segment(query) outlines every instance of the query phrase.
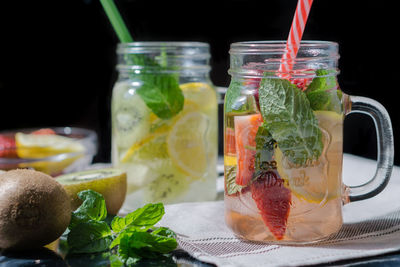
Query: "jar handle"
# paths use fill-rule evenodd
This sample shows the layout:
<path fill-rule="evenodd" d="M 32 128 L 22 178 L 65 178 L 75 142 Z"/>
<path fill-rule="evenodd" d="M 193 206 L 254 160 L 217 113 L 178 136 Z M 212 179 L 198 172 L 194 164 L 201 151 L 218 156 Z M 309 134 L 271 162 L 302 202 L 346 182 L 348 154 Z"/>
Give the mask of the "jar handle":
<path fill-rule="evenodd" d="M 385 188 L 389 181 L 392 172 L 394 157 L 394 143 L 393 132 L 390 118 L 386 109 L 378 102 L 370 98 L 358 96 L 347 96 L 348 98 L 345 102 L 347 107 L 345 111 L 346 115 L 353 113 L 360 113 L 368 115 L 373 119 L 375 125 L 377 137 L 377 168 L 374 176 L 367 182 L 361 185 L 355 186 L 347 186 L 348 199 L 345 203 L 368 199 L 380 193 Z"/>

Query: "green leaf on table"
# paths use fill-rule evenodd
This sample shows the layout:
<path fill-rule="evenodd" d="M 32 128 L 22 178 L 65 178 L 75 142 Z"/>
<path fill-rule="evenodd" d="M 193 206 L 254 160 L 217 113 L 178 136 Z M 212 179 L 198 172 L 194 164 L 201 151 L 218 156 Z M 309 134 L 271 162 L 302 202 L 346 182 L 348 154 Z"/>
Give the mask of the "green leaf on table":
<path fill-rule="evenodd" d="M 341 91 L 338 87 L 338 85 L 335 74 L 337 72 L 334 70 L 318 69 L 320 70 L 316 70 L 316 77 L 312 81 L 305 91 L 307 97 L 313 110 L 324 110 L 335 111 L 340 113 L 342 108 L 341 99 Z"/>
<path fill-rule="evenodd" d="M 166 227 L 155 227 L 157 228 L 153 228 L 152 234 L 155 235 L 159 235 L 171 238 L 176 238 L 176 234 L 173 231 Z"/>
<path fill-rule="evenodd" d="M 152 204 L 150 203 L 128 214 L 124 217 L 115 216 L 111 223 L 112 230 L 115 232 L 120 232 L 126 228 L 134 227 L 145 231 L 161 220 L 161 219 L 165 213 L 163 203 Z"/>
<path fill-rule="evenodd" d="M 107 223 L 103 221 L 99 221 L 89 220 L 81 223 L 72 228 L 68 235 L 67 241 L 69 249 L 73 253 L 87 253 L 100 252 L 104 251 L 108 249 L 113 239 L 112 233 L 110 228 Z"/>
<path fill-rule="evenodd" d="M 70 225 L 69 226 L 70 229 L 83 222 L 86 222 L 90 220 L 99 221 L 104 220 L 107 216 L 107 211 L 105 201 L 102 195 L 94 191 L 89 189 L 89 190 L 82 191 L 78 193 L 78 196 L 83 202 L 80 207 L 76 210 L 72 212 Z"/>
<path fill-rule="evenodd" d="M 261 112 L 264 120 L 264 125 L 283 153 L 290 161 L 296 164 L 303 165 L 312 160 L 318 159 L 322 152 L 323 146 L 321 132 L 318 126 L 318 121 L 314 115 L 310 103 L 305 94 L 294 85 L 287 80 L 283 79 L 265 77 L 262 79 L 259 90 L 259 100 Z"/>
<path fill-rule="evenodd" d="M 150 232 L 146 231 L 137 231 L 133 229 L 128 229 L 120 233 L 120 237 L 118 251 L 119 255 L 126 259 L 131 257 L 136 259 L 141 257 L 146 258 L 157 258 L 160 253 L 163 254 L 168 253 L 174 250 L 178 245 L 176 240 L 174 236 L 172 236 L 163 228 L 162 230 Z"/>

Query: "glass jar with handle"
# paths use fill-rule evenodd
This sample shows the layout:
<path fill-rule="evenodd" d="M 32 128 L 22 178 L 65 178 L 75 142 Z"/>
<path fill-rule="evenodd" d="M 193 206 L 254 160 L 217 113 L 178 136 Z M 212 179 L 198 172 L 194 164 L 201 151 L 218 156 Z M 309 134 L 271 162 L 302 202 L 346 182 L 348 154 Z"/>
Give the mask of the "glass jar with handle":
<path fill-rule="evenodd" d="M 337 81 L 338 69 L 338 44 L 333 42 L 317 41 L 302 41 L 296 58 L 287 63 L 292 67 L 286 74 L 279 69 L 286 49 L 286 41 L 266 41 L 233 43 L 230 50 L 230 73 L 232 79 L 225 98 L 224 115 L 225 209 L 226 224 L 239 236 L 250 240 L 283 243 L 307 243 L 322 240 L 339 231 L 342 225 L 342 205 L 347 203 L 372 197 L 379 193 L 386 185 L 392 172 L 394 151 L 392 126 L 388 113 L 382 105 L 370 98 L 348 95 L 342 92 Z M 366 114 L 373 118 L 377 130 L 378 146 L 377 171 L 371 180 L 364 185 L 348 187 L 342 184 L 343 134 L 343 121 L 346 115 L 354 112 Z"/>

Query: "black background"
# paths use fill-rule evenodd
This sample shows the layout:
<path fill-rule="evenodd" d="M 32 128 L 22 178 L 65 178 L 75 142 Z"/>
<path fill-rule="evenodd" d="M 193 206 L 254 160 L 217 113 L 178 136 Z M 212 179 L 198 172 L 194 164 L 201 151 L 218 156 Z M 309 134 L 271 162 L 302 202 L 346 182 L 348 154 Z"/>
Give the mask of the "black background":
<path fill-rule="evenodd" d="M 110 161 L 110 102 L 111 90 L 117 74 L 115 70 L 115 49 L 118 41 L 98 0 L 8 1 L 0 0 L 0 111 L 1 117 L 0 130 L 26 127 L 77 126 L 95 130 L 99 136 L 99 151 L 95 161 Z M 229 44 L 236 41 L 261 40 L 285 40 L 289 31 L 297 0 L 279 0 L 181 1 L 115 0 L 136 41 L 198 41 L 207 42 L 211 45 L 212 62 L 211 79 L 216 86 L 229 86 L 230 77 L 227 73 L 229 66 Z M 386 107 L 392 119 L 395 137 L 395 147 L 400 125 L 398 107 L 399 86 L 398 63 L 398 12 L 395 7 L 396 1 L 382 0 L 314 0 L 303 39 L 335 41 L 339 43 L 341 56 L 339 81 L 344 92 L 374 98 Z M 375 129 L 372 120 L 360 115 L 350 115 L 345 121 L 345 152 L 372 158 L 376 157 Z M 395 163 L 400 164 L 400 157 L 396 154 Z"/>

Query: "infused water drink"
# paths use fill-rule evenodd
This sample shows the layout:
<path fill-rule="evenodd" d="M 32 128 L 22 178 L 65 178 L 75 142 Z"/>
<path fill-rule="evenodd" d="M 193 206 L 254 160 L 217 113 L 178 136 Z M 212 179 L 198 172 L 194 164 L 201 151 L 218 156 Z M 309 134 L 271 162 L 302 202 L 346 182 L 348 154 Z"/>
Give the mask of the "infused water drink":
<path fill-rule="evenodd" d="M 213 200 L 216 196 L 217 122 L 217 97 L 208 75 L 210 68 L 208 64 L 209 56 L 208 45 L 203 43 L 158 43 L 146 42 L 140 43 L 120 44 L 118 52 L 120 59 L 119 70 L 120 76 L 113 89 L 112 110 L 112 158 L 114 166 L 127 171 L 128 179 L 128 188 L 127 197 L 122 211 L 130 211 L 150 202 L 176 203 L 176 202 Z"/>
<path fill-rule="evenodd" d="M 225 177 L 227 185 L 225 195 L 226 215 L 226 221 L 228 225 L 235 233 L 244 238 L 252 240 L 272 241 L 276 240 L 297 241 L 318 240 L 338 231 L 342 224 L 341 207 L 342 135 L 343 118 L 341 114 L 331 111 L 316 111 L 314 113 L 318 120 L 319 128 L 323 135 L 323 150 L 319 159 L 301 166 L 292 163 L 288 157 L 284 156 L 274 140 L 266 144 L 258 141 L 266 135 L 257 134 L 259 128 L 263 122 L 261 114 L 257 112 L 243 115 L 227 114 L 225 120 L 226 133 L 225 152 Z"/>
<path fill-rule="evenodd" d="M 342 205 L 354 201 L 366 199 L 379 193 L 385 186 L 390 176 L 393 163 L 393 138 L 389 116 L 384 108 L 377 102 L 368 98 L 346 95 L 341 91 L 336 78 L 337 74 L 338 47 L 336 43 L 316 41 L 303 41 L 295 58 L 285 62 L 291 66 L 287 72 L 283 72 L 280 68 L 287 42 L 271 41 L 269 42 L 245 42 L 231 44 L 231 64 L 229 72 L 232 77 L 229 88 L 225 96 L 224 113 L 225 219 L 227 224 L 237 236 L 248 240 L 287 243 L 307 243 L 322 240 L 339 231 L 342 225 Z M 377 172 L 370 182 L 364 185 L 352 187 L 342 186 L 343 130 L 343 117 L 351 112 L 358 112 L 372 116 L 376 124 L 379 147 Z"/>

